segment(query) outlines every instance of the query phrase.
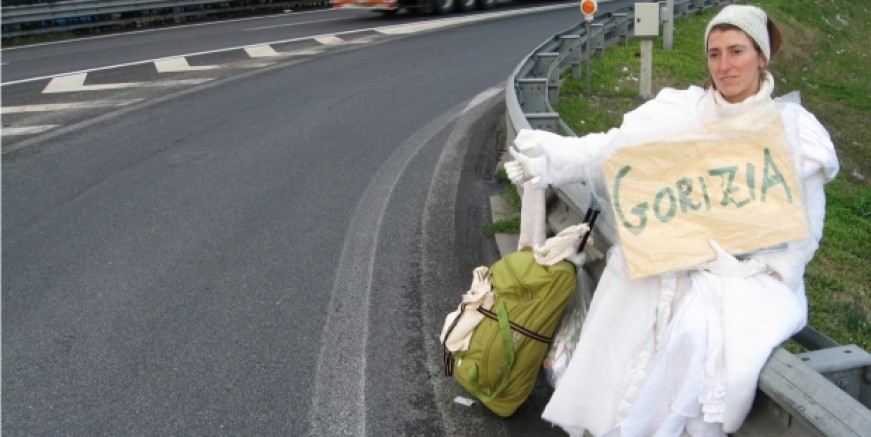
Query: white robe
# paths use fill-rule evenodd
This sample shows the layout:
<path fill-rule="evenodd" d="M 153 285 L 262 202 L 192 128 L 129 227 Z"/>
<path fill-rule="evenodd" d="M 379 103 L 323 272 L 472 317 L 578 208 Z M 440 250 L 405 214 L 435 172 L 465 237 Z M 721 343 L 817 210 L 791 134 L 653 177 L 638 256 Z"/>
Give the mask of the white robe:
<path fill-rule="evenodd" d="M 816 250 L 822 234 L 825 206 L 824 184 L 836 176 L 839 164 L 829 135 L 816 118 L 796 103 L 781 103 L 779 108 L 801 182 L 812 236 L 789 244 L 782 250 L 757 253 L 751 257 L 767 265 L 771 271 L 744 277 L 722 276 L 701 269 L 630 280 L 618 245 L 609 250 L 607 266 L 596 290 L 575 353 L 542 416 L 572 435 L 582 436 L 585 430 L 595 435 L 652 436 L 719 435 L 739 429 L 751 406 L 761 370 L 773 348 L 806 325 L 807 307 L 803 279 L 805 266 Z M 547 157 L 547 165 L 539 185 L 562 185 L 597 177 L 594 169 L 608 143 L 619 134 L 646 131 L 676 116 L 697 113 L 726 104 L 715 93 L 694 86 L 686 90 L 664 89 L 656 98 L 625 115 L 621 128 L 571 139 L 540 131 L 521 131 L 514 142 L 537 145 Z M 774 78 L 766 74 L 766 86 L 747 101 L 769 101 Z"/>

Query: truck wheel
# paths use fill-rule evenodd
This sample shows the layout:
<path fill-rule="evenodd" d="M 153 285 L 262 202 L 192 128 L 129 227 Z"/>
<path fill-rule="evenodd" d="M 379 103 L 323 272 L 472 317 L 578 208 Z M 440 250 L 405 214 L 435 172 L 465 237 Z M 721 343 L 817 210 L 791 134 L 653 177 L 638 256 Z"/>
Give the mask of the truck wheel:
<path fill-rule="evenodd" d="M 478 0 L 456 0 L 456 7 L 459 12 L 464 12 L 473 10 L 476 6 Z"/>
<path fill-rule="evenodd" d="M 485 10 L 490 9 L 495 5 L 496 1 L 497 0 L 476 0 L 477 7 L 482 10 Z"/>
<path fill-rule="evenodd" d="M 432 8 L 432 12 L 437 15 L 442 15 L 451 12 L 454 6 L 454 0 L 431 0 Z"/>

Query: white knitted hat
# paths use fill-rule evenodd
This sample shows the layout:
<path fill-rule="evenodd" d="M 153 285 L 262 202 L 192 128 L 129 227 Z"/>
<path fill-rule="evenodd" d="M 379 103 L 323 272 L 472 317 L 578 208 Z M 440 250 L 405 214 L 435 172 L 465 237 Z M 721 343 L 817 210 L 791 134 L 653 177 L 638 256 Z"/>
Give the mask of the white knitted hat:
<path fill-rule="evenodd" d="M 763 10 L 755 6 L 743 5 L 729 5 L 722 9 L 711 21 L 708 25 L 705 34 L 705 49 L 707 52 L 708 38 L 712 28 L 719 24 L 730 24 L 735 26 L 744 31 L 750 38 L 754 40 L 761 50 L 766 60 L 771 61 L 770 47 L 770 43 L 767 24 L 767 15 Z"/>

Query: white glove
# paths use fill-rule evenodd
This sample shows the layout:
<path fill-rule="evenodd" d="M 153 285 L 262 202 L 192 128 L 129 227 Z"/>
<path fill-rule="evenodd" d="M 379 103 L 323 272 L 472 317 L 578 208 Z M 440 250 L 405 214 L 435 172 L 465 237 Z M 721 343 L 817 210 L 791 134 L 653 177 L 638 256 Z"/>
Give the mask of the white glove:
<path fill-rule="evenodd" d="M 544 156 L 534 157 L 530 157 L 514 150 L 510 147 L 509 152 L 515 160 L 504 163 L 504 167 L 509 178 L 515 185 L 521 185 L 527 180 L 532 180 L 534 184 L 538 182 L 546 164 L 546 159 Z"/>
<path fill-rule="evenodd" d="M 525 155 L 531 157 L 537 157 L 542 155 L 542 152 L 539 146 L 539 142 L 543 140 L 559 139 L 562 136 L 545 131 L 522 129 L 518 133 L 513 142 L 516 150 Z"/>
<path fill-rule="evenodd" d="M 522 186 L 524 181 L 523 178 L 523 171 L 520 162 L 516 161 L 509 161 L 504 163 L 504 167 L 506 171 L 507 176 L 512 183 L 518 186 Z"/>
<path fill-rule="evenodd" d="M 540 265 L 551 266 L 568 257 L 578 252 L 579 246 L 584 234 L 588 232 L 590 228 L 586 223 L 581 223 L 564 229 L 555 236 L 547 239 L 543 245 L 533 248 L 534 256 L 536 260 Z"/>
<path fill-rule="evenodd" d="M 731 276 L 746 277 L 765 272 L 769 272 L 768 266 L 760 261 L 753 259 L 739 260 L 730 254 L 717 243 L 713 240 L 708 240 L 709 244 L 714 250 L 717 255 L 717 259 L 701 265 L 699 269 L 723 276 Z"/>

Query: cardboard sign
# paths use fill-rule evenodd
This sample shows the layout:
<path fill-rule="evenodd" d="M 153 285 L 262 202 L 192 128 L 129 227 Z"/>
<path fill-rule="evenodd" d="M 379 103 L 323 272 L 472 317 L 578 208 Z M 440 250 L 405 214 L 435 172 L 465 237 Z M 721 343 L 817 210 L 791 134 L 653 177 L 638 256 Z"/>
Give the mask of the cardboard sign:
<path fill-rule="evenodd" d="M 782 122 L 775 107 L 767 106 L 747 113 L 719 118 L 665 140 L 617 149 L 601 164 L 630 277 L 636 278 L 686 269 L 716 258 L 708 240 L 713 239 L 731 254 L 741 254 L 806 237 L 809 233 L 801 190 L 792 165 Z"/>

